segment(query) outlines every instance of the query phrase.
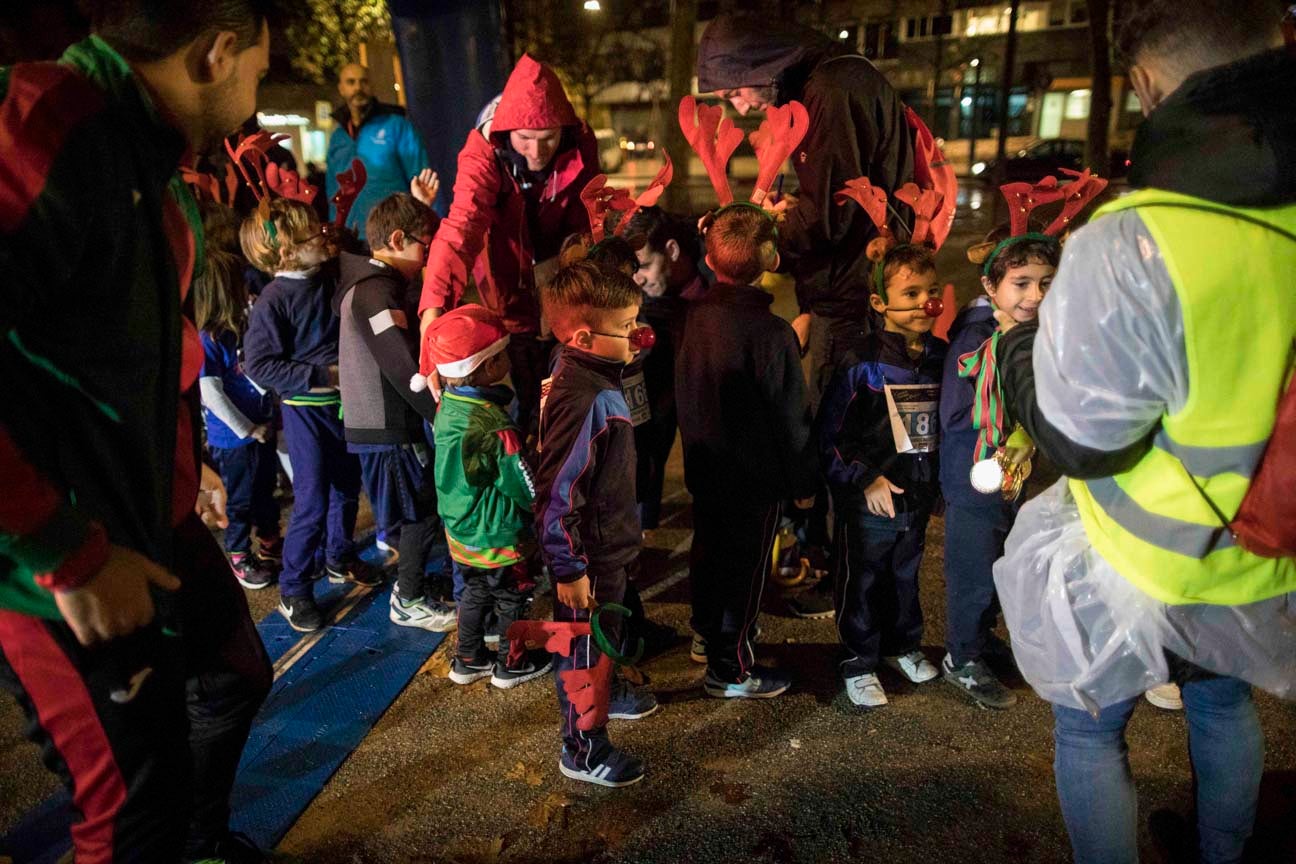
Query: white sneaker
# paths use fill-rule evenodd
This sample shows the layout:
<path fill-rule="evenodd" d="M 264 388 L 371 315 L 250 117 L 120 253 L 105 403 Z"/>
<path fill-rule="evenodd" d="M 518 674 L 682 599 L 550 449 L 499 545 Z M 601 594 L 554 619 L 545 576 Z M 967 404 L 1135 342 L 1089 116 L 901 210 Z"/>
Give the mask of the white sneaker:
<path fill-rule="evenodd" d="M 937 668 L 929 662 L 921 651 L 913 651 L 901 656 L 883 658 L 887 664 L 898 671 L 914 684 L 919 684 L 935 679 L 939 674 Z"/>
<path fill-rule="evenodd" d="M 870 673 L 845 679 L 845 687 L 847 695 L 851 702 L 857 706 L 864 707 L 878 707 L 888 704 L 888 699 L 882 687 L 876 674 Z"/>
<path fill-rule="evenodd" d="M 434 632 L 448 632 L 457 628 L 457 616 L 454 610 L 436 601 L 428 601 L 422 598 L 407 603 L 399 598 L 394 588 L 390 596 L 390 620 L 398 625 L 418 628 Z"/>
<path fill-rule="evenodd" d="M 1183 710 L 1183 705 L 1180 688 L 1175 683 L 1168 683 L 1145 691 L 1145 697 L 1149 703 L 1164 710 L 1176 711 Z"/>

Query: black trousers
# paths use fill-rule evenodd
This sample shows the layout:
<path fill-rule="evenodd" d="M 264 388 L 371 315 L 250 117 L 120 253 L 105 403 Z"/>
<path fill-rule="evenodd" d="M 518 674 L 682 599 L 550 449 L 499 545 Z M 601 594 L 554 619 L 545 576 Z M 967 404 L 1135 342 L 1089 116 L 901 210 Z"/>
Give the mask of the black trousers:
<path fill-rule="evenodd" d="M 690 555 L 690 577 L 693 629 L 706 640 L 709 672 L 721 680 L 738 682 L 746 679 L 755 661 L 749 634 L 758 616 L 766 577 L 771 565 L 772 547 L 781 516 L 782 504 L 753 505 L 731 496 L 695 496 L 693 507 L 694 533 Z"/>
<path fill-rule="evenodd" d="M 557 341 L 552 338 L 542 338 L 534 334 L 515 334 L 511 335 L 506 349 L 511 365 L 510 375 L 517 399 L 517 412 L 516 423 L 525 441 L 538 430 L 541 384 L 549 375 L 550 358 Z"/>
<path fill-rule="evenodd" d="M 478 664 L 491 660 L 484 643 L 487 617 L 493 612 L 498 622 L 492 629 L 501 634 L 507 633 L 508 627 L 520 618 L 529 596 L 535 585 L 529 561 L 524 560 L 514 565 L 491 569 L 459 564 L 465 587 L 457 604 L 457 655 L 467 662 Z M 496 661 L 502 665 L 506 664 L 509 650 L 509 640 L 501 637 Z"/>
<path fill-rule="evenodd" d="M 380 505 L 387 515 L 390 527 L 399 529 L 397 575 L 397 593 L 402 600 L 413 601 L 424 596 L 425 570 L 435 541 L 441 532 L 441 523 L 437 513 L 437 498 L 431 453 L 421 445 L 395 445 L 378 451 L 361 452 L 359 457 L 365 490 L 376 511 Z"/>
<path fill-rule="evenodd" d="M 833 501 L 839 508 L 835 523 L 833 561 L 836 618 L 839 635 L 848 655 L 842 666 L 842 677 L 848 678 L 876 671 L 882 657 L 902 655 L 919 648 L 924 625 L 919 596 L 919 572 L 930 513 L 926 511 L 900 513 L 892 520 L 870 515 L 863 500 Z"/>
<path fill-rule="evenodd" d="M 42 747 L 45 763 L 63 779 L 82 818 L 71 828 L 77 862 L 176 862 L 205 854 L 228 831 L 230 790 L 251 723 L 272 682 L 271 668 L 241 591 L 218 544 L 195 516 L 177 528 L 177 562 L 174 571 L 183 584 L 178 591 L 159 600 L 159 616 L 151 625 L 130 635 L 92 648 L 81 647 L 66 624 L 0 610 L 0 685 L 14 694 L 28 717 L 27 737 Z"/>

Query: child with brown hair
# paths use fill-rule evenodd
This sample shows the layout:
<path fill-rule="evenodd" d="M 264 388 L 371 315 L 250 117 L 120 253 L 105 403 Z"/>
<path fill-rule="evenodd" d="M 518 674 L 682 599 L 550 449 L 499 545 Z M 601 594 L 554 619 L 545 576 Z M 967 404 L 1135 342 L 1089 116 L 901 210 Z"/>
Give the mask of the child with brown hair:
<path fill-rule="evenodd" d="M 329 581 L 381 585 L 382 574 L 359 559 L 353 541 L 360 485 L 360 466 L 355 454 L 348 453 L 338 409 L 340 404 L 338 358 L 339 322 L 331 301 L 337 283 L 331 263 L 337 253 L 311 206 L 282 197 L 263 204 L 267 214 L 254 213 L 241 224 L 240 239 L 244 254 L 253 265 L 275 275 L 253 307 L 245 340 L 245 361 L 249 377 L 263 387 L 275 389 L 282 398 L 284 430 L 293 471 L 294 499 L 280 577 L 280 611 L 294 629 L 310 633 L 324 626 L 323 614 L 314 600 L 312 582 L 321 552 Z"/>
<path fill-rule="evenodd" d="M 556 585 L 555 622 L 586 622 L 596 606 L 622 602 L 631 569 L 637 566 L 641 543 L 634 488 L 635 452 L 630 413 L 621 389 L 621 375 L 638 350 L 644 332 L 636 321 L 642 294 L 631 277 L 622 272 L 584 260 L 563 269 L 540 292 L 544 312 L 563 348 L 541 407 L 536 528 L 542 554 Z M 585 730 L 562 682 L 564 673 L 579 672 L 599 680 L 589 682 L 609 719 L 640 719 L 657 710 L 656 699 L 612 674 L 594 637 L 574 636 L 570 650 L 556 658 L 563 744 L 559 770 L 572 779 L 619 788 L 639 781 L 645 772 L 641 761 L 613 746 L 602 724 Z M 602 620 L 612 645 L 619 643 L 620 621 Z"/>
<path fill-rule="evenodd" d="M 204 268 L 194 281 L 195 318 L 204 352 L 204 364 L 198 380 L 203 407 L 208 452 L 226 487 L 228 524 L 224 531 L 224 544 L 236 577 L 245 588 L 255 590 L 267 587 L 274 579 L 271 556 L 262 557 L 258 552 L 270 549 L 276 555 L 280 543 L 279 510 L 273 496 L 277 477 L 277 463 L 272 400 L 245 375 L 240 354 L 248 307 L 241 258 L 213 248 L 206 256 Z M 253 549 L 252 527 L 257 531 L 257 549 Z"/>
<path fill-rule="evenodd" d="M 763 273 L 778 267 L 777 230 L 773 218 L 751 204 L 735 204 L 718 211 L 705 232 L 706 263 L 716 274 L 716 284 L 690 305 L 675 365 L 675 384 L 686 484 L 693 497 L 694 535 L 690 557 L 692 626 L 705 645 L 705 693 L 718 698 L 769 698 L 783 693 L 792 683 L 785 675 L 755 665 L 752 643 L 774 537 L 784 500 L 795 499 L 799 506 L 811 507 L 819 480 L 810 439 L 810 421 L 797 339 L 789 323 L 770 312 L 773 297 L 758 286 Z"/>

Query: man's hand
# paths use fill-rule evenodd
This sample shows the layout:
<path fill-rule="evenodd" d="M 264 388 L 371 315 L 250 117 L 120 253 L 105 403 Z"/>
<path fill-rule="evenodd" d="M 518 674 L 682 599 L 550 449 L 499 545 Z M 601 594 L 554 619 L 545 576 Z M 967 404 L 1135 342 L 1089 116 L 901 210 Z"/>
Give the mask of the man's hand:
<path fill-rule="evenodd" d="M 80 588 L 64 592 L 54 591 L 53 596 L 58 609 L 80 643 L 87 646 L 128 634 L 148 624 L 154 618 L 154 604 L 148 588 L 154 585 L 170 592 L 181 587 L 176 577 L 149 559 L 125 547 L 110 546 L 108 558 L 99 572 Z"/>
<path fill-rule="evenodd" d="M 772 201 L 771 196 L 767 196 L 762 203 L 762 208 L 774 218 L 776 222 L 783 222 L 791 210 L 795 209 L 798 204 L 798 199 L 790 194 L 781 196 L 777 201 Z"/>
<path fill-rule="evenodd" d="M 417 175 L 410 180 L 410 194 L 422 203 L 430 207 L 434 204 L 439 192 L 440 182 L 437 173 L 426 167 Z"/>
<path fill-rule="evenodd" d="M 594 597 L 590 590 L 589 576 L 582 576 L 581 578 L 569 583 L 556 583 L 556 591 L 559 602 L 572 609 L 592 609 L 595 604 Z"/>
<path fill-rule="evenodd" d="M 270 428 L 264 424 L 255 426 L 250 432 L 248 436 L 260 443 L 266 443 L 270 435 Z"/>
<path fill-rule="evenodd" d="M 201 470 L 198 495 L 194 507 L 195 512 L 207 526 L 224 528 L 228 526 L 226 511 L 227 494 L 221 479 L 214 469 L 204 463 Z"/>
<path fill-rule="evenodd" d="M 810 337 L 811 319 L 811 313 L 802 313 L 792 320 L 791 325 L 797 337 L 800 349 L 804 353 L 808 346 Z"/>
<path fill-rule="evenodd" d="M 868 510 L 873 515 L 894 518 L 895 512 L 893 494 L 903 494 L 904 490 L 892 483 L 884 476 L 878 476 L 865 490 L 865 497 Z"/>

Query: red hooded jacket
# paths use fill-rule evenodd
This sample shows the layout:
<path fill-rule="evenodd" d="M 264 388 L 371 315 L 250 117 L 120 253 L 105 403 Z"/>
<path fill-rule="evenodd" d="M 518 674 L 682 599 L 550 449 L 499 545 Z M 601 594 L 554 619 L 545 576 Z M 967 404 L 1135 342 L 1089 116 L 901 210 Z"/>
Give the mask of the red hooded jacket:
<path fill-rule="evenodd" d="M 471 131 L 459 157 L 454 196 L 449 214 L 441 223 L 431 247 L 419 309 L 455 307 L 464 292 L 468 272 L 472 272 L 483 305 L 500 315 L 511 334 L 539 332 L 539 307 L 532 266 L 557 254 L 565 236 L 589 231 L 588 215 L 578 195 L 590 179 L 599 173 L 597 141 L 589 127 L 578 119 L 554 71 L 524 54 L 510 76 L 493 119 L 489 140 L 476 130 Z M 507 149 L 510 130 L 574 127 L 576 143 L 554 155 L 534 223 L 528 225 L 524 195 L 499 151 Z"/>

